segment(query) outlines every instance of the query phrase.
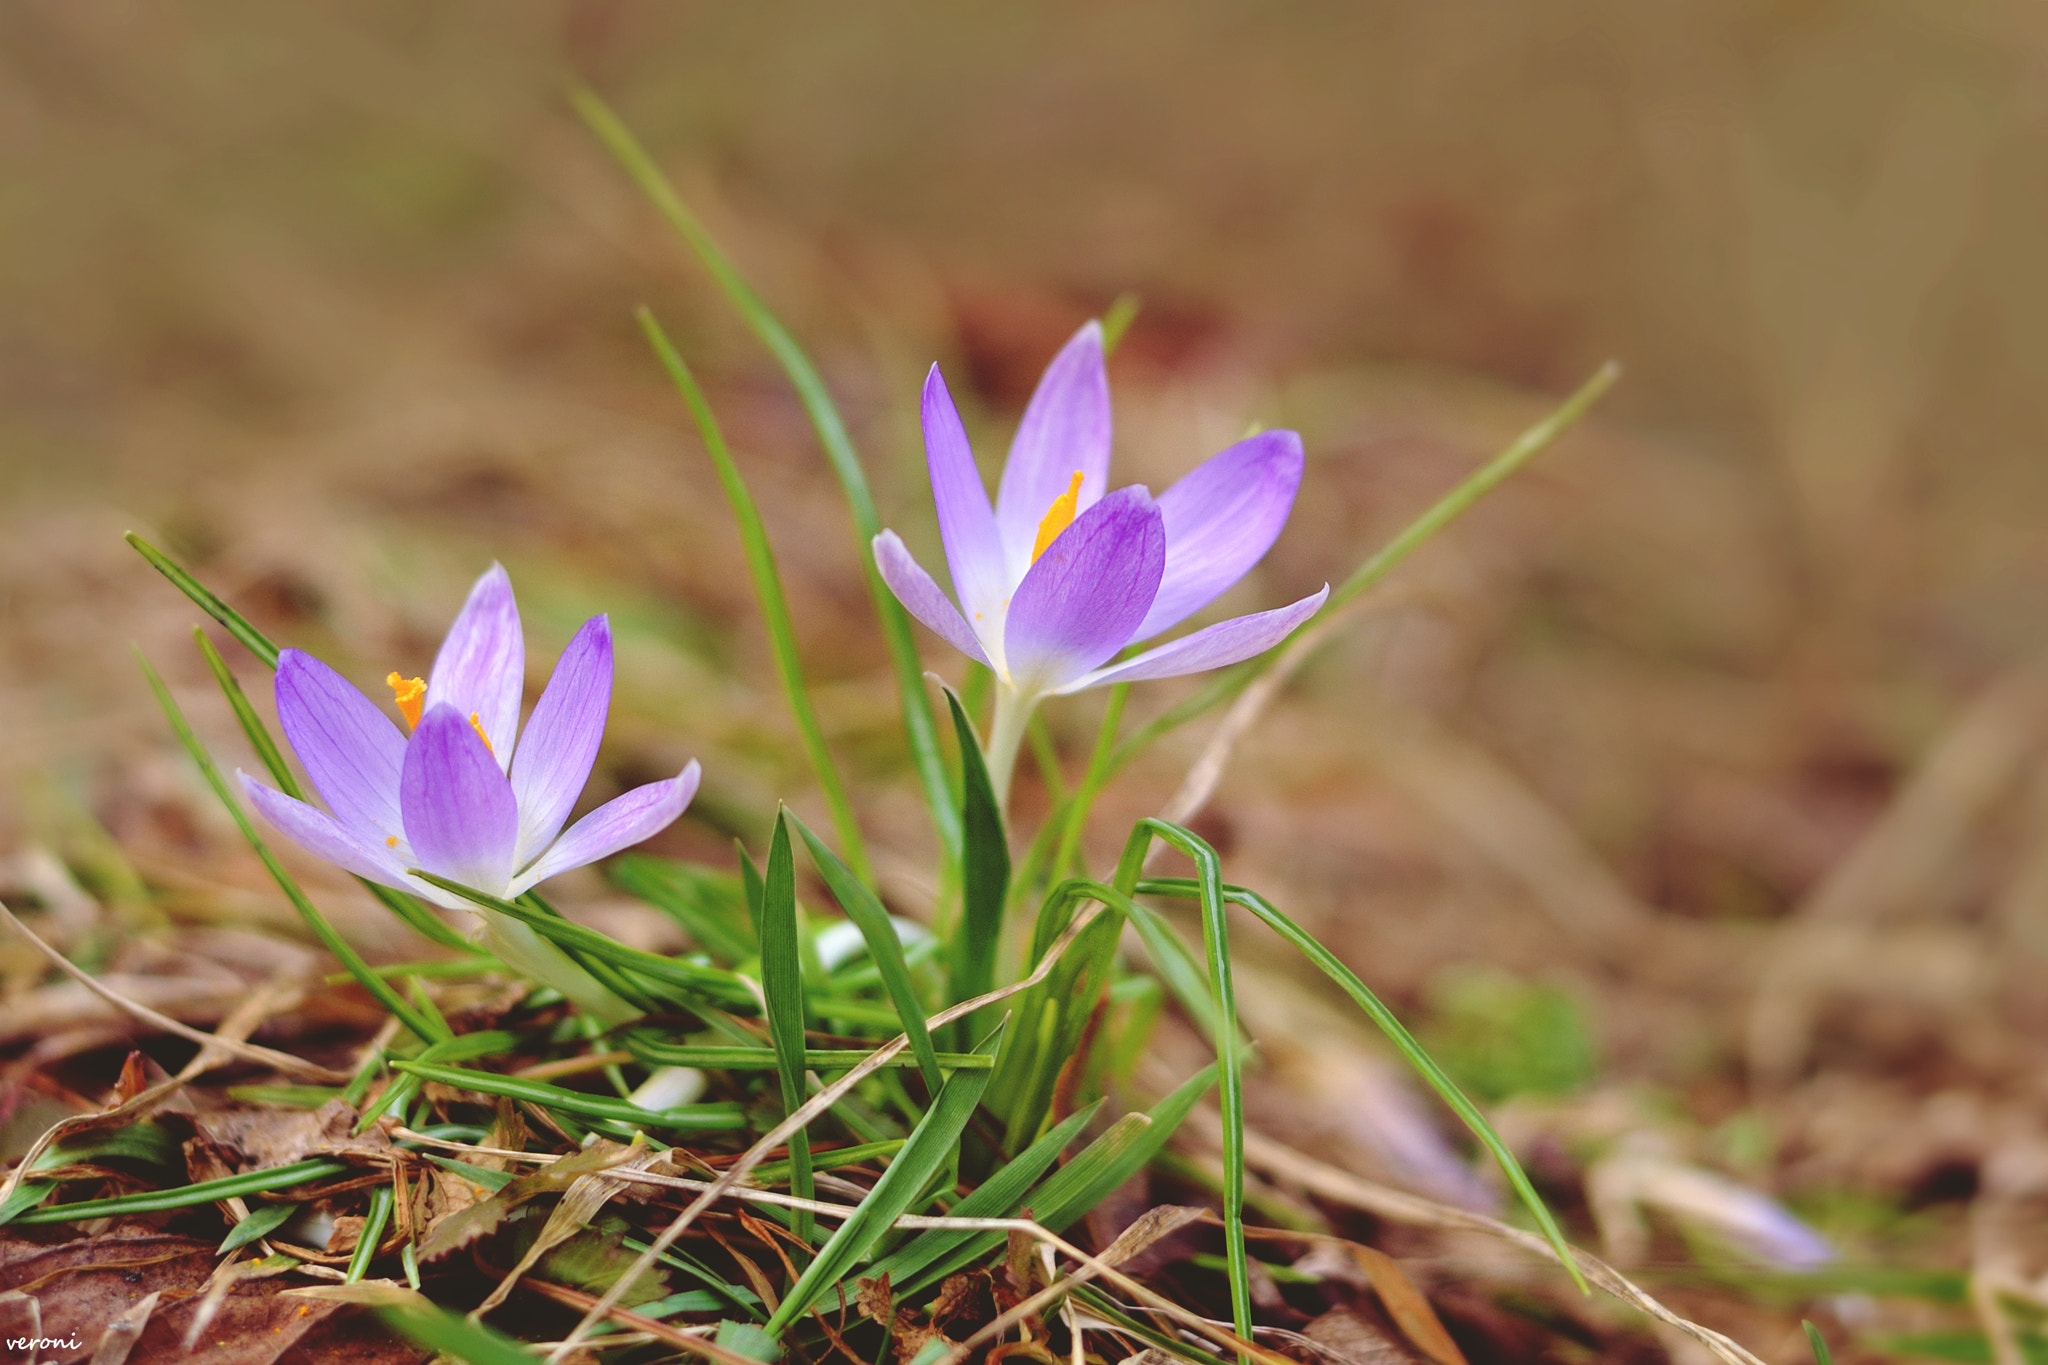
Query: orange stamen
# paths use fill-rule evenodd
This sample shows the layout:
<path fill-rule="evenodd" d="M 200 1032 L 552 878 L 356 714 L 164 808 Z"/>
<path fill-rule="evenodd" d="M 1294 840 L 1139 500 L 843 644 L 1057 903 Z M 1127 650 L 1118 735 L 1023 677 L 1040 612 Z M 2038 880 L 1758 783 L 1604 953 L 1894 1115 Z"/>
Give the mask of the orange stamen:
<path fill-rule="evenodd" d="M 1072 523 L 1076 514 L 1079 494 L 1084 478 L 1083 472 L 1077 470 L 1072 475 L 1067 490 L 1054 500 L 1038 527 L 1031 558 L 1033 564 Z"/>
<path fill-rule="evenodd" d="M 480 713 L 473 712 L 469 719 L 469 722 L 490 753 L 495 757 L 495 749 L 480 723 Z"/>
<path fill-rule="evenodd" d="M 393 692 L 396 704 L 409 728 L 416 728 L 421 717 L 427 685 L 422 678 L 405 679 L 398 672 L 392 671 L 385 680 Z"/>

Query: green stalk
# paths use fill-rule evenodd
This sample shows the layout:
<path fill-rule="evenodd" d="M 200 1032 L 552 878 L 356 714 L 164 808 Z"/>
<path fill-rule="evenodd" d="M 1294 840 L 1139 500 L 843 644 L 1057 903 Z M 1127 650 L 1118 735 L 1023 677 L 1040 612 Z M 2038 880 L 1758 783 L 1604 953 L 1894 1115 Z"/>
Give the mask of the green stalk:
<path fill-rule="evenodd" d="M 923 672 L 907 615 L 881 577 L 868 546 L 882 529 L 862 464 L 843 421 L 817 369 L 789 331 L 746 280 L 723 249 L 691 211 L 632 132 L 593 91 L 576 84 L 567 95 L 587 125 L 695 255 L 734 308 L 784 370 L 805 409 L 847 501 L 857 534 L 863 571 L 897 678 L 907 741 L 948 864 L 959 856 L 961 834 L 940 752 L 934 712 L 923 689 Z"/>
<path fill-rule="evenodd" d="M 1484 466 L 1470 474 L 1365 561 L 1335 590 L 1318 614 L 1318 619 L 1336 612 L 1379 583 L 1407 557 L 1514 474 L 1581 420 L 1620 378 L 1620 367 L 1610 360 L 1551 413 L 1527 429 Z M 1273 650 L 1219 674 L 1195 694 L 1149 722 L 1114 750 L 1109 771 L 1112 776 L 1158 738 L 1233 698 L 1276 661 L 1282 651 Z"/>
<path fill-rule="evenodd" d="M 340 1161 L 312 1159 L 286 1165 L 164 1190 L 41 1207 L 20 1214 L 11 1221 L 18 1225 L 65 1222 L 118 1215 L 152 1213 L 191 1207 L 236 1197 L 275 1191 L 348 1171 L 350 1167 Z"/>
<path fill-rule="evenodd" d="M 737 467 L 717 421 L 695 377 L 648 307 L 635 311 L 640 326 L 690 411 L 733 511 L 782 685 L 813 769 L 826 798 L 847 863 L 862 881 L 871 885 L 874 879 L 852 804 L 817 717 L 804 676 L 791 614 L 764 522 L 749 489 Z"/>
<path fill-rule="evenodd" d="M 344 1283 L 357 1283 L 366 1275 L 388 1223 L 393 1208 L 393 1191 L 390 1185 L 382 1185 L 372 1190 L 365 1220 L 345 1273 Z"/>

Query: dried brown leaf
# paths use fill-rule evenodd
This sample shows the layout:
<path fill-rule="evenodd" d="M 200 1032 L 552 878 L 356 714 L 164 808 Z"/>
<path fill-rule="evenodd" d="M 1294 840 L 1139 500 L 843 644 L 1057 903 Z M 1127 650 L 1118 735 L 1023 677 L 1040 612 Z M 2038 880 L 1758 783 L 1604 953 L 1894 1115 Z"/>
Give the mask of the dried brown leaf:
<path fill-rule="evenodd" d="M 483 1202 L 460 1210 L 430 1226 L 419 1247 L 419 1259 L 433 1261 L 494 1231 L 520 1206 L 535 1198 L 564 1191 L 580 1177 L 614 1166 L 626 1158 L 629 1148 L 601 1140 L 582 1151 L 518 1177 Z"/>
<path fill-rule="evenodd" d="M 1466 1360 L 1427 1299 L 1392 1258 L 1374 1248 L 1354 1244 L 1351 1249 L 1353 1256 L 1367 1275 L 1386 1310 L 1410 1341 L 1438 1365 L 1467 1365 Z"/>

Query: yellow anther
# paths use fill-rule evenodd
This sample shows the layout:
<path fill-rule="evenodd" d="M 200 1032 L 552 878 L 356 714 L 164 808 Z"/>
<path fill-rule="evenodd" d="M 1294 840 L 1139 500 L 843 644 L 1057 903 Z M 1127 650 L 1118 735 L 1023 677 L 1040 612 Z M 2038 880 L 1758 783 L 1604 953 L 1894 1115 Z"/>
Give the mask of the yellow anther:
<path fill-rule="evenodd" d="M 495 757 L 495 750 L 488 736 L 485 732 L 480 722 L 480 713 L 473 712 L 468 721 L 493 757 Z"/>
<path fill-rule="evenodd" d="M 1045 551 L 1072 523 L 1076 514 L 1078 499 L 1084 476 L 1081 470 L 1072 474 L 1067 490 L 1054 500 L 1038 527 L 1031 558 L 1034 563 Z"/>
<path fill-rule="evenodd" d="M 427 686 L 424 680 L 416 677 L 407 680 L 394 670 L 386 677 L 386 683 L 393 691 L 396 704 L 409 727 L 416 728 L 420 720 Z"/>
<path fill-rule="evenodd" d="M 398 835 L 387 836 L 387 847 L 395 848 L 400 840 Z"/>

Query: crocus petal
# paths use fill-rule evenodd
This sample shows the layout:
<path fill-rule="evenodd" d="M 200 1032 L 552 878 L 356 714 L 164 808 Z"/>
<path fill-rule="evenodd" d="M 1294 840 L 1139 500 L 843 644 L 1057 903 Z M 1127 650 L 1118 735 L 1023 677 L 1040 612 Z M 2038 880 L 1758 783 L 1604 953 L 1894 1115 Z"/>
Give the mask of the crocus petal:
<path fill-rule="evenodd" d="M 1032 565 L 1009 606 L 1004 646 L 1005 662 L 1011 684 L 1026 692 L 1052 691 L 1103 662 L 1128 643 L 1156 595 L 1165 560 L 1165 538 L 1160 512 L 1146 489 L 1135 485 L 1114 491 L 1077 519 Z"/>
<path fill-rule="evenodd" d="M 913 616 L 971 659 L 986 665 L 988 660 L 974 632 L 932 577 L 914 558 L 896 533 L 886 529 L 873 538 L 872 549 L 881 575 L 904 608 Z"/>
<path fill-rule="evenodd" d="M 509 765 L 514 749 L 524 677 L 524 652 L 519 619 L 509 579 L 502 567 L 494 563 L 474 586 L 468 600 L 444 639 L 429 678 L 423 709 L 449 705 L 465 719 L 476 714 L 501 772 Z"/>
<path fill-rule="evenodd" d="M 337 672 L 301 650 L 287 649 L 280 652 L 275 683 L 275 697 L 279 718 L 289 744 L 306 769 L 313 786 L 338 821 L 364 839 L 379 841 L 402 832 L 399 804 L 400 771 L 407 741 L 395 722 Z"/>
<path fill-rule="evenodd" d="M 1236 443 L 1197 467 L 1158 498 L 1167 538 L 1166 564 L 1157 598 L 1133 638 L 1141 640 L 1173 627 L 1236 583 L 1270 548 L 1287 519 L 1301 479 L 1305 456 L 1297 433 L 1275 429 Z"/>
<path fill-rule="evenodd" d="M 1106 684 L 1170 677 L 1222 667 L 1252 657 L 1278 643 L 1321 608 L 1329 593 L 1327 584 L 1320 592 L 1281 608 L 1228 620 L 1144 652 L 1126 662 L 1077 677 L 1052 690 L 1064 694 Z"/>
<path fill-rule="evenodd" d="M 1084 475 L 1076 511 L 1086 511 L 1106 494 L 1111 442 L 1112 418 L 1100 324 L 1090 320 L 1069 341 L 1048 366 L 1021 420 L 1000 481 L 996 513 L 1013 583 L 1029 568 L 1039 526 L 1055 500 L 1066 492 L 1074 471 Z"/>
<path fill-rule="evenodd" d="M 519 814 L 519 832 L 513 865 L 522 867 L 547 847 L 559 833 L 588 778 L 603 735 L 613 680 L 613 651 L 607 616 L 599 616 L 585 623 L 562 654 L 549 681 L 519 738 L 509 775 Z"/>
<path fill-rule="evenodd" d="M 516 895 L 550 877 L 594 861 L 649 838 L 674 821 L 688 805 L 698 788 L 700 765 L 693 759 L 677 777 L 637 787 L 589 813 L 566 831 L 532 866 L 523 871 L 513 883 L 512 894 Z"/>
<path fill-rule="evenodd" d="M 305 851 L 361 877 L 399 889 L 416 889 L 416 884 L 391 849 L 379 840 L 368 839 L 348 828 L 327 813 L 272 788 L 239 771 L 237 777 L 247 798 L 268 824 Z"/>
<path fill-rule="evenodd" d="M 427 709 L 407 746 L 401 777 L 401 804 L 406 838 L 421 869 L 492 894 L 502 894 L 510 881 L 518 829 L 518 812 L 511 785 L 465 714 L 448 704 Z"/>
<path fill-rule="evenodd" d="M 936 364 L 930 370 L 923 393 L 922 418 L 934 503 L 955 594 L 968 616 L 988 622 L 987 630 L 1000 621 L 1001 606 L 1014 580 L 1008 576 L 994 516 L 962 423 Z"/>

